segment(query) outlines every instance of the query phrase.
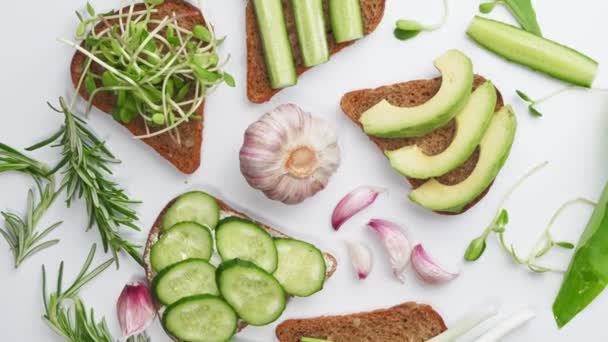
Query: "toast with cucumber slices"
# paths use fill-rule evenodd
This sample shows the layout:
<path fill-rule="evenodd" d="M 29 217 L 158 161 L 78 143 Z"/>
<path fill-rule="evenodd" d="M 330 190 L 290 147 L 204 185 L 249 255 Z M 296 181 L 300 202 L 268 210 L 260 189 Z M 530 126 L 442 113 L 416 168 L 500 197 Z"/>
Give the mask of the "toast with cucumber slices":
<path fill-rule="evenodd" d="M 264 15 L 264 12 L 270 13 L 260 26 L 256 14 L 256 0 L 248 0 L 246 11 L 247 81 L 247 95 L 250 101 L 256 103 L 263 103 L 268 101 L 285 86 L 294 85 L 297 77 L 315 65 L 325 62 L 330 56 L 351 45 L 360 37 L 372 33 L 380 23 L 384 14 L 385 0 L 310 0 L 294 2 L 287 0 L 259 1 L 257 15 Z M 283 32 L 279 37 L 264 38 L 261 29 L 276 34 Z M 352 20 L 361 20 L 363 25 L 359 29 L 348 26 Z M 271 60 L 275 62 L 283 61 L 282 67 L 273 68 L 268 65 Z M 332 13 L 343 14 L 343 22 L 332 17 Z M 302 2 L 301 8 L 294 8 L 293 4 Z M 310 34 L 301 34 L 304 32 L 313 32 Z M 279 14 L 272 14 L 273 10 Z"/>
<path fill-rule="evenodd" d="M 393 167 L 406 178 L 414 189 L 409 198 L 427 208 L 443 214 L 459 214 L 465 212 L 483 198 L 489 190 L 496 174 L 502 166 L 509 152 L 515 128 L 514 117 L 508 106 L 505 106 L 500 92 L 482 76 L 475 74 L 472 83 L 473 94 L 468 95 L 467 105 L 460 105 L 456 110 L 452 107 L 449 111 L 461 113 L 444 122 L 438 123 L 438 128 L 431 127 L 432 131 L 418 135 L 398 136 L 401 131 L 396 130 L 384 137 L 368 134 L 369 139 L 388 157 Z M 387 109 L 376 114 L 383 115 L 392 111 L 390 107 L 407 108 L 419 107 L 424 104 L 431 103 L 442 88 L 442 77 L 428 80 L 417 80 L 370 89 L 353 91 L 344 95 L 341 100 L 341 108 L 350 119 L 365 131 L 365 120 L 361 120 L 365 113 L 369 114 L 371 108 L 383 103 Z M 501 123 L 495 119 L 504 117 L 511 125 L 513 129 L 504 135 L 507 146 L 506 151 L 497 156 L 496 165 L 492 165 L 484 176 L 489 177 L 482 187 L 473 192 L 474 196 L 456 207 L 430 205 L 424 201 L 431 197 L 426 195 L 434 190 L 436 194 L 448 194 L 456 191 L 455 187 L 461 184 L 466 184 L 479 171 L 481 155 L 488 160 L 479 147 L 493 127 L 495 131 L 500 131 Z M 476 128 L 465 130 L 458 125 L 468 119 L 467 125 L 480 126 Z M 442 156 L 451 149 L 461 150 L 449 156 Z M 420 114 L 410 110 L 410 117 Z M 428 166 L 424 171 L 419 168 L 423 164 Z M 373 127 L 381 133 L 383 127 Z M 482 113 L 489 110 L 490 115 Z M 394 112 L 389 115 L 399 115 Z M 428 107 L 425 114 L 429 112 Z"/>
<path fill-rule="evenodd" d="M 424 342 L 446 330 L 446 326 L 441 316 L 431 306 L 409 302 L 386 309 L 382 309 L 369 312 L 338 316 L 326 316 L 314 318 L 286 320 L 276 327 L 276 335 L 280 342 L 300 342 L 307 338 L 312 340 L 339 342 L 369 341 L 396 342 Z"/>
<path fill-rule="evenodd" d="M 182 172 L 190 174 L 197 170 L 200 165 L 201 155 L 201 148 L 203 136 L 204 100 L 198 107 L 194 113 L 201 119 L 193 119 L 182 123 L 176 128 L 177 134 L 181 137 L 179 141 L 169 134 L 165 133 L 148 138 L 143 138 L 142 140 Z M 181 27 L 190 30 L 197 25 L 205 25 L 205 19 L 198 8 L 183 0 L 166 0 L 161 4 L 156 6 L 151 18 L 159 20 L 175 15 L 179 17 L 178 22 Z M 96 93 L 91 105 L 106 113 L 113 115 L 117 107 L 118 97 L 111 92 L 104 91 Z M 77 50 L 72 59 L 70 69 L 71 77 L 74 87 L 78 86 L 87 67 L 87 57 L 81 52 Z M 148 127 L 140 114 L 136 118 L 127 123 L 119 122 L 135 136 L 142 136 L 148 134 L 152 128 Z M 82 98 L 89 102 L 90 95 L 85 86 L 79 86 L 79 93 Z M 104 67 L 92 62 L 91 69 L 100 74 L 104 71 Z M 111 19 L 95 26 L 95 30 L 105 29 L 107 25 L 112 24 Z M 133 11 L 144 11 L 144 3 L 134 5 Z M 129 13 L 130 5 L 122 9 L 121 13 Z M 151 115 L 154 113 L 145 113 Z"/>
<path fill-rule="evenodd" d="M 248 325 L 261 326 L 272 323 L 280 317 L 290 296 L 308 297 L 323 289 L 325 281 L 336 271 L 337 263 L 335 258 L 307 242 L 291 238 L 273 227 L 257 222 L 223 202 L 204 192 L 194 191 L 183 194 L 169 202 L 161 212 L 150 230 L 144 254 L 146 276 L 151 286 L 165 330 L 176 341 L 206 340 L 213 341 L 229 340 L 233 335 Z"/>

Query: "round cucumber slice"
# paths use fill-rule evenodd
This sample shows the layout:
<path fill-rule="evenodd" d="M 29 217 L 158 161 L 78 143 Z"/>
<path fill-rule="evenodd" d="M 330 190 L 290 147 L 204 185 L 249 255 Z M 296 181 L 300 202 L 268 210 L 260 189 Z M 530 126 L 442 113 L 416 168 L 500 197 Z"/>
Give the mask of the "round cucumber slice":
<path fill-rule="evenodd" d="M 273 274 L 288 294 L 300 297 L 307 297 L 321 290 L 326 278 L 326 267 L 325 260 L 322 253 L 314 246 L 308 243 L 297 240 L 285 238 L 274 239 L 276 245 L 279 257 L 279 261 L 277 269 Z"/>
<path fill-rule="evenodd" d="M 215 267 L 204 260 L 198 259 L 188 259 L 166 268 L 156 276 L 153 282 L 153 292 L 160 303 L 166 305 L 170 305 L 183 298 L 195 295 L 207 294 L 219 296 L 219 291 L 217 287 L 215 276 Z"/>
<path fill-rule="evenodd" d="M 209 229 L 194 222 L 183 222 L 177 224 L 166 231 L 152 247 L 150 253 L 150 262 L 154 271 L 159 272 L 169 266 L 184 260 L 194 258 L 208 261 L 211 257 L 213 252 L 213 239 Z"/>
<path fill-rule="evenodd" d="M 220 221 L 215 231 L 216 243 L 218 252 L 224 261 L 228 261 L 236 258 L 252 262 L 270 273 L 274 272 L 277 266 L 278 260 L 277 251 L 273 239 L 268 232 L 252 221 L 236 217 L 229 217 Z"/>
<path fill-rule="evenodd" d="M 270 323 L 278 319 L 285 309 L 287 295 L 279 283 L 273 276 L 254 264 L 248 261 L 237 259 L 223 263 L 218 267 L 216 276 L 220 292 L 225 299 L 234 309 L 242 320 L 253 326 L 262 326 Z"/>
<path fill-rule="evenodd" d="M 161 220 L 161 228 L 164 230 L 168 229 L 178 223 L 183 222 L 195 222 L 201 225 L 214 229 L 219 220 L 220 212 L 219 206 L 215 198 L 204 192 L 196 191 L 183 194 L 176 199 L 166 212 Z"/>
<path fill-rule="evenodd" d="M 235 312 L 225 301 L 218 297 L 210 295 L 199 295 L 185 298 L 168 307 L 163 316 L 163 325 L 170 334 L 182 341 L 211 342 L 229 341 L 236 331 L 238 318 Z"/>

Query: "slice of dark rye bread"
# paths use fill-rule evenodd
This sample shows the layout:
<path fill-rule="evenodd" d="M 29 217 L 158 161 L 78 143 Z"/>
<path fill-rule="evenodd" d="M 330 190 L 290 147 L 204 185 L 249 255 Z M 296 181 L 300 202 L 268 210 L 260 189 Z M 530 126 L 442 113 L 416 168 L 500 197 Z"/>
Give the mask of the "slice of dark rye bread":
<path fill-rule="evenodd" d="M 252 1 L 248 0 L 246 11 L 246 34 L 247 56 L 247 95 L 250 101 L 256 103 L 263 103 L 268 101 L 282 89 L 272 89 L 267 76 L 267 71 L 261 39 L 258 30 L 256 16 L 254 10 Z M 291 0 L 283 0 L 284 15 L 286 20 L 287 30 L 296 66 L 296 71 L 299 76 L 309 69 L 303 65 L 301 52 L 298 41 L 293 12 L 291 4 Z M 360 0 L 364 25 L 364 31 L 366 35 L 372 33 L 377 27 L 381 21 L 384 14 L 385 0 Z M 329 0 L 323 0 L 326 28 L 326 34 L 330 55 L 336 54 L 344 48 L 352 45 L 355 41 L 347 42 L 338 44 L 335 41 L 330 25 L 328 6 Z"/>
<path fill-rule="evenodd" d="M 151 284 L 156 274 L 151 266 L 150 259 L 150 254 L 151 248 L 157 241 L 161 232 L 161 219 L 169 208 L 175 201 L 178 198 L 174 198 L 163 208 L 151 228 L 149 233 L 144 251 L 144 267 L 147 279 L 150 285 Z M 275 237 L 290 237 L 279 230 L 266 224 L 254 220 L 247 215 L 235 209 L 225 202 L 216 198 L 220 209 L 220 217 L 231 216 L 235 216 L 254 221 L 267 231 L 271 235 Z M 327 280 L 335 273 L 337 266 L 337 261 L 335 257 L 327 252 L 323 252 L 326 265 Z M 244 329 L 247 325 L 244 321 L 239 321 L 239 331 Z M 154 303 L 159 313 L 159 317 L 163 307 L 158 303 Z"/>
<path fill-rule="evenodd" d="M 202 118 L 182 123 L 178 128 L 181 139 L 181 144 L 179 144 L 167 134 L 165 134 L 142 140 L 175 166 L 181 172 L 189 174 L 197 170 L 200 165 L 203 130 L 204 101 L 195 112 Z M 195 25 L 205 23 L 203 16 L 198 8 L 182 0 L 165 0 L 163 4 L 156 7 L 157 11 L 152 17 L 161 19 L 174 13 L 181 18 L 177 20 L 181 26 L 191 30 Z M 116 103 L 116 96 L 108 92 L 99 92 L 92 101 L 93 105 L 105 113 L 112 113 Z M 75 87 L 81 78 L 87 58 L 83 53 L 76 52 L 73 57 L 70 68 L 72 81 Z M 147 134 L 143 118 L 139 117 L 127 124 L 122 124 L 135 136 Z M 79 93 L 88 102 L 89 95 L 84 86 L 82 86 Z M 97 72 L 104 71 L 102 67 L 93 62 L 92 69 Z M 135 11 L 144 10 L 143 4 L 136 4 Z M 95 28 L 98 30 L 107 27 L 101 23 Z M 128 11 L 128 7 L 124 7 L 123 11 Z"/>
<path fill-rule="evenodd" d="M 409 107 L 420 105 L 432 98 L 438 91 L 441 85 L 441 77 L 429 80 L 417 80 L 385 86 L 374 89 L 368 89 L 352 91 L 342 96 L 341 107 L 344 113 L 362 129 L 359 119 L 363 113 L 384 99 L 396 106 Z M 426 153 L 430 155 L 438 154 L 447 148 L 452 141 L 455 133 L 455 121 L 451 120 L 448 124 L 422 137 L 412 138 L 391 139 L 368 136 L 371 141 L 382 151 L 387 150 L 395 150 L 405 146 L 416 144 Z M 479 149 L 477 149 L 463 165 L 444 175 L 437 178 L 439 182 L 448 185 L 460 183 L 470 175 L 475 167 L 479 157 Z M 465 207 L 463 212 L 469 209 L 482 199 L 490 189 L 491 183 L 479 196 Z M 487 80 L 479 75 L 475 75 L 473 83 L 473 90 Z M 427 180 L 407 178 L 414 189 L 420 186 Z M 501 95 L 497 88 L 497 98 L 496 112 L 505 105 Z"/>
<path fill-rule="evenodd" d="M 386 309 L 382 309 L 369 312 L 338 316 L 324 316 L 316 318 L 287 320 L 281 323 L 276 329 L 276 335 L 280 342 L 300 342 L 302 337 L 309 337 L 329 340 L 335 342 L 422 342 L 440 334 L 447 329 L 442 317 L 430 306 L 409 302 Z"/>

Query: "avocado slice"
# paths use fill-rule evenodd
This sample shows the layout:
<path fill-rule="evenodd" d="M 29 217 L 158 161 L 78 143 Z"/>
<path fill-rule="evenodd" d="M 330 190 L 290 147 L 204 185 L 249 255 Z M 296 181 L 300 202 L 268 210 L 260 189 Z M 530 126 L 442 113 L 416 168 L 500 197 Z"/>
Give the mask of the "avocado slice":
<path fill-rule="evenodd" d="M 387 100 L 383 100 L 362 114 L 360 121 L 365 132 L 369 135 L 388 138 L 396 138 L 422 136 L 444 125 L 452 119 L 467 102 L 471 92 L 474 74 L 471 60 L 464 54 L 457 50 L 450 50 L 434 61 L 434 65 L 442 73 L 442 81 L 441 86 L 437 94 L 424 104 L 413 107 L 400 107 L 390 104 Z"/>
<path fill-rule="evenodd" d="M 415 145 L 406 146 L 396 150 L 385 152 L 393 167 L 402 174 L 408 177 L 420 179 L 426 179 L 443 175 L 463 164 L 469 158 L 481 141 L 494 115 L 497 99 L 496 89 L 491 82 L 487 81 L 476 89 L 465 106 L 455 117 L 456 127 L 455 136 L 447 149 L 436 155 L 425 154 L 419 146 Z"/>
<path fill-rule="evenodd" d="M 493 117 L 489 126 L 480 143 L 480 155 L 474 170 L 468 178 L 456 185 L 445 185 L 440 183 L 435 179 L 431 179 L 410 193 L 409 198 L 414 202 L 426 208 L 436 211 L 441 211 L 455 213 L 460 213 L 468 203 L 472 201 L 490 185 L 504 164 L 509 154 L 514 139 L 517 126 L 516 118 L 510 106 L 505 106 L 497 113 Z"/>

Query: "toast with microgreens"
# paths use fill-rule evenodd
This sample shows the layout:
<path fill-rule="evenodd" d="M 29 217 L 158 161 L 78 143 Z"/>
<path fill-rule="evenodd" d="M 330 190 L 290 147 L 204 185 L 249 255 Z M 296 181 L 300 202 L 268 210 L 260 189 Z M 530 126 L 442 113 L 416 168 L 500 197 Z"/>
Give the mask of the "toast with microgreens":
<path fill-rule="evenodd" d="M 297 77 L 316 65 L 326 62 L 330 56 L 355 43 L 357 39 L 372 33 L 380 23 L 384 14 L 385 0 L 350 0 L 309 2 L 310 6 L 306 5 L 299 8 L 297 3 L 290 0 L 248 0 L 246 8 L 247 81 L 247 95 L 250 101 L 256 103 L 263 103 L 268 101 L 285 86 L 294 85 Z M 287 67 L 274 71 L 273 61 L 287 61 Z M 273 35 L 280 35 L 277 37 L 263 37 L 263 31 L 269 31 Z M 258 22 L 258 16 L 262 16 L 264 20 Z M 272 11 L 279 12 L 276 16 Z"/>
<path fill-rule="evenodd" d="M 111 115 L 137 138 L 145 142 L 182 172 L 193 173 L 200 166 L 205 98 L 213 88 L 224 82 L 230 86 L 234 86 L 234 79 L 221 69 L 225 61 L 220 59 L 218 49 L 222 41 L 216 37 L 212 26 L 198 8 L 183 0 L 147 0 L 142 3 L 132 3 L 119 10 L 99 15 L 89 3 L 87 7 L 88 16 L 79 13 L 80 24 L 77 29 L 78 43 L 63 41 L 77 49 L 70 66 L 72 81 L 77 91 L 89 104 L 88 110 L 93 106 Z"/>
<path fill-rule="evenodd" d="M 224 341 L 248 325 L 263 326 L 277 320 L 281 315 L 290 296 L 308 297 L 322 290 L 325 282 L 336 271 L 337 261 L 331 254 L 322 252 L 312 244 L 291 238 L 274 227 L 258 222 L 224 202 L 204 192 L 192 191 L 181 195 L 169 202 L 161 212 L 150 230 L 144 254 L 144 265 L 147 277 L 157 302 L 157 308 L 165 329 L 175 341 L 188 341 L 197 340 Z M 193 317 L 193 321 L 184 322 L 184 312 Z"/>

